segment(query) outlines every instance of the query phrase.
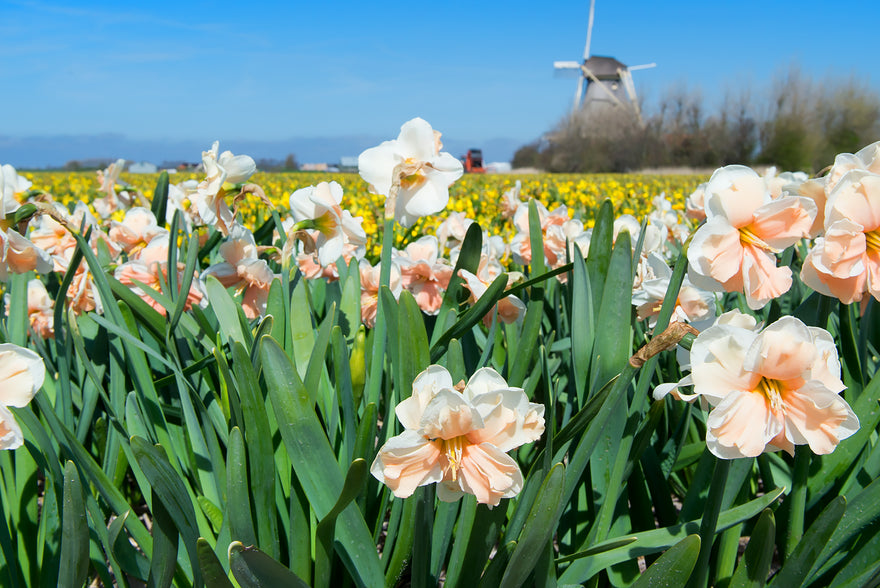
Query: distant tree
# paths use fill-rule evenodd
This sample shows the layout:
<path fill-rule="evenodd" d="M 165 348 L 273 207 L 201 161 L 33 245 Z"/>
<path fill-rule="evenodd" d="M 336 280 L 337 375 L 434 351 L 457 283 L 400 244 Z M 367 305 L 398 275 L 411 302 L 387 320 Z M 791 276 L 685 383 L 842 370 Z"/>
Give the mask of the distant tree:
<path fill-rule="evenodd" d="M 82 165 L 78 160 L 71 160 L 66 162 L 64 166 L 64 170 L 69 171 L 77 171 L 81 169 Z"/>
<path fill-rule="evenodd" d="M 299 169 L 298 163 L 296 159 L 294 154 L 288 154 L 284 161 L 283 168 L 284 171 L 295 171 Z"/>
<path fill-rule="evenodd" d="M 761 142 L 760 162 L 777 166 L 780 170 L 793 171 L 812 171 L 814 155 L 821 141 L 821 133 L 817 118 L 817 94 L 813 83 L 803 75 L 797 66 L 792 66 L 787 72 L 775 78 L 772 85 L 769 106 L 760 130 Z"/>
<path fill-rule="evenodd" d="M 722 165 L 763 163 L 776 166 L 779 171 L 807 171 L 815 173 L 832 163 L 837 153 L 852 153 L 880 138 L 880 96 L 857 78 L 842 81 L 832 79 L 817 83 L 805 76 L 796 65 L 776 75 L 766 91 L 757 95 L 747 86 L 740 85 L 726 93 L 718 111 L 710 114 L 704 107 L 701 92 L 680 84 L 668 90 L 653 113 L 643 112 L 643 123 L 614 107 L 597 115 L 580 113 L 565 115 L 547 135 L 547 139 L 521 147 L 514 156 L 514 167 L 536 167 L 556 172 L 616 172 L 648 167 L 717 167 Z"/>
<path fill-rule="evenodd" d="M 857 79 L 851 78 L 842 82 L 829 81 L 822 86 L 823 90 L 818 99 L 817 112 L 823 139 L 813 158 L 813 168 L 817 170 L 831 164 L 837 153 L 853 153 L 868 144 L 880 138 L 880 97 Z"/>
<path fill-rule="evenodd" d="M 515 153 L 511 164 L 513 168 L 543 168 L 543 158 L 537 142 L 533 142 L 519 148 Z"/>

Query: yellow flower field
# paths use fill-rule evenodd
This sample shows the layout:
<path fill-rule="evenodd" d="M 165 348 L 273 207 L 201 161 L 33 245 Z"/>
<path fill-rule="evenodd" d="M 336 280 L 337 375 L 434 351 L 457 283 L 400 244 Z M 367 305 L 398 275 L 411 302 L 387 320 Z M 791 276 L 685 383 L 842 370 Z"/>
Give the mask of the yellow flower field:
<path fill-rule="evenodd" d="M 492 233 L 508 237 L 512 232 L 510 225 L 501 218 L 499 206 L 502 194 L 521 181 L 521 199 L 535 198 L 550 209 L 563 204 L 568 207 L 570 215 L 580 217 L 588 228 L 592 226 L 595 212 L 606 198 L 611 200 L 617 214 L 631 214 L 639 218 L 650 210 L 652 198 L 663 193 L 672 201 L 674 209 L 683 210 L 686 197 L 707 177 L 696 175 L 583 174 L 562 175 L 540 174 L 519 175 L 509 174 L 467 174 L 450 187 L 449 212 L 463 212 Z M 292 173 L 260 173 L 253 175 L 250 182 L 260 185 L 274 204 L 286 212 L 290 195 L 294 190 L 325 181 L 336 181 L 342 186 L 345 194 L 343 204 L 355 216 L 364 217 L 363 227 L 367 235 L 380 235 L 383 197 L 370 193 L 365 181 L 357 174 L 296 172 Z M 33 184 L 32 189 L 48 192 L 57 200 L 70 205 L 80 200 L 88 202 L 95 198 L 99 185 L 94 172 L 29 172 L 24 174 Z M 268 216 L 260 201 L 253 199 L 243 201 L 239 208 L 246 226 L 258 227 Z M 120 180 L 134 187 L 149 199 L 152 195 L 158 175 L 122 173 Z M 420 219 L 408 235 L 416 235 L 433 230 L 442 220 L 442 215 Z M 188 173 L 171 174 L 170 183 L 180 183 L 189 179 L 202 180 L 202 174 Z M 375 238 L 368 247 L 368 255 L 377 254 L 381 239 Z"/>

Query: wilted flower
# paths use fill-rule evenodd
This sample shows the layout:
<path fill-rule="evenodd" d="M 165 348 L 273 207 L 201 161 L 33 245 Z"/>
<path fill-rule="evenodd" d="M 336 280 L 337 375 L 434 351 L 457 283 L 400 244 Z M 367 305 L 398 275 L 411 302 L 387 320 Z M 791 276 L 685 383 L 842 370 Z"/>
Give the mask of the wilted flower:
<path fill-rule="evenodd" d="M 415 378 L 412 395 L 398 404 L 394 412 L 406 431 L 386 441 L 371 467 L 371 473 L 390 488 L 398 498 L 408 497 L 420 486 L 437 482 L 437 496 L 443 501 L 455 501 L 465 493 L 474 494 L 478 502 L 493 506 L 498 505 L 501 499 L 515 496 L 522 489 L 523 477 L 518 465 L 507 453 L 523 444 L 537 440 L 544 431 L 544 405 L 529 402 L 523 389 L 509 386 L 505 380 L 491 368 L 483 368 L 477 371 L 466 384 L 453 385 L 451 376 L 445 368 L 433 364 Z"/>
<path fill-rule="evenodd" d="M 433 130 L 430 124 L 420 118 L 415 118 L 404 124 L 397 139 L 384 142 L 361 153 L 358 160 L 359 173 L 368 184 L 373 192 L 389 197 L 393 186 L 399 187 L 394 204 L 394 217 L 403 227 L 410 227 L 418 218 L 437 213 L 445 208 L 449 198 L 448 187 L 463 174 L 463 167 L 460 161 L 448 153 L 441 152 L 440 133 Z"/>

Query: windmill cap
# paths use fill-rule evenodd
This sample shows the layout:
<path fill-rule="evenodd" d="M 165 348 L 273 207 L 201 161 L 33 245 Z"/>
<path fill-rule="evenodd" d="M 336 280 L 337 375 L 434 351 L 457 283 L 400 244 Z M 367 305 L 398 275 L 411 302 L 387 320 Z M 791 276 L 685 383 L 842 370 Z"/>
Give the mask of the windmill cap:
<path fill-rule="evenodd" d="M 627 66 L 613 57 L 596 56 L 592 56 L 583 63 L 599 80 L 611 80 L 618 79 L 620 75 L 618 70 L 626 70 Z"/>

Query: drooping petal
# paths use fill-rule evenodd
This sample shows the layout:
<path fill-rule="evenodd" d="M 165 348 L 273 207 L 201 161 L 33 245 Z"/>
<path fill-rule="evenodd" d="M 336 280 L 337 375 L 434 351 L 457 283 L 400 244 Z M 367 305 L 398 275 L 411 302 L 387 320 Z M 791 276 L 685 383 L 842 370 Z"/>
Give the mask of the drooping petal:
<path fill-rule="evenodd" d="M 780 296 L 789 290 L 792 284 L 792 273 L 790 268 L 786 266 L 778 267 L 776 256 L 754 246 L 750 245 L 744 248 L 742 275 L 743 279 L 743 288 L 749 307 L 754 310 L 762 308 L 771 300 Z"/>

